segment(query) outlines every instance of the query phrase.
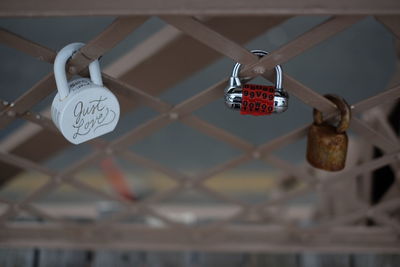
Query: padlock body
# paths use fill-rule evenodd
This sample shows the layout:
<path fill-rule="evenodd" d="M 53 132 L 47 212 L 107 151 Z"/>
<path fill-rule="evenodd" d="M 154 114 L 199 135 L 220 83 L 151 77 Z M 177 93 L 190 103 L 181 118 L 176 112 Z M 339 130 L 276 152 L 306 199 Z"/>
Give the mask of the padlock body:
<path fill-rule="evenodd" d="M 53 121 L 66 139 L 74 144 L 79 144 L 107 133 L 113 131 L 116 126 L 119 119 L 120 109 L 119 104 L 117 99 L 106 87 L 97 85 L 87 78 L 80 78 L 69 82 L 69 93 L 67 97 L 61 100 L 58 92 L 53 100 L 51 113 Z"/>
<path fill-rule="evenodd" d="M 314 124 L 310 126 L 308 133 L 307 148 L 307 159 L 310 164 L 315 167 L 321 169 L 328 171 L 337 171 L 342 170 L 345 166 L 346 157 L 347 153 L 348 141 L 348 137 L 346 133 L 336 133 L 336 128 L 330 125 L 324 123 L 320 125 Z"/>

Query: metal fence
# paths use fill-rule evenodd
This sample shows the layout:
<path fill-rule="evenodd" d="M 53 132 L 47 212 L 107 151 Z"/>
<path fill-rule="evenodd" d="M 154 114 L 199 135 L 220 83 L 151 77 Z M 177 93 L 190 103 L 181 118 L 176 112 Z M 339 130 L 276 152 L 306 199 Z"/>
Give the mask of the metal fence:
<path fill-rule="evenodd" d="M 18 118 L 40 126 L 42 130 L 15 137 L 19 149 L 0 151 L 3 180 L 10 179 L 21 169 L 35 171 L 50 177 L 46 183 L 16 203 L 1 199 L 6 206 L 5 212 L 0 216 L 0 246 L 31 246 L 102 249 L 237 251 L 252 251 L 297 252 L 306 250 L 332 252 L 361 252 L 398 253 L 400 249 L 400 225 L 399 216 L 400 202 L 398 187 L 400 165 L 399 156 L 400 144 L 398 135 L 388 122 L 387 115 L 390 110 L 381 106 L 393 107 L 400 96 L 399 76 L 395 77 L 392 86 L 386 91 L 351 105 L 352 111 L 351 130 L 366 143 L 356 157 L 352 166 L 337 174 L 322 175 L 306 164 L 296 165 L 271 153 L 276 150 L 305 138 L 309 125 L 305 125 L 291 132 L 258 146 L 196 116 L 193 112 L 222 96 L 227 78 L 176 105 L 166 103 L 154 95 L 166 88 L 169 81 L 160 72 L 158 82 L 151 91 L 145 90 L 128 79 L 133 70 L 122 72 L 115 77 L 103 73 L 104 82 L 118 97 L 122 106 L 122 116 L 139 104 L 147 106 L 157 111 L 158 115 L 111 141 L 98 138 L 90 142 L 94 151 L 60 171 L 49 169 L 39 162 L 45 158 L 68 147 L 50 119 L 46 115 L 33 112 L 33 107 L 54 92 L 55 82 L 53 73 L 48 74 L 12 103 L 3 102 L 0 106 L 0 128 L 4 128 Z M 241 39 L 228 31 L 229 23 L 218 26 L 218 19 L 205 20 L 197 17 L 164 15 L 161 19 L 197 41 L 225 56 L 244 65 L 241 74 L 250 77 L 261 76 L 271 80 L 275 65 L 284 63 L 357 23 L 365 16 L 333 16 L 266 56 L 260 59 L 239 44 L 245 42 L 246 36 Z M 178 120 L 202 133 L 241 150 L 242 154 L 221 164 L 191 176 L 140 155 L 126 148 Z M 94 187 L 77 178 L 76 173 L 109 156 L 122 159 L 166 175 L 177 184 L 173 188 L 152 194 L 138 201 L 131 201 Z M 260 203 L 251 204 L 217 191 L 206 185 L 207 181 L 217 175 L 254 160 L 260 160 L 277 168 L 284 174 L 278 179 L 300 181 L 305 185 L 288 189 L 276 187 L 272 198 Z M 35 204 L 35 201 L 51 193 L 63 184 L 67 184 L 79 190 L 119 204 L 120 210 L 91 222 L 80 222 L 55 215 Z M 187 224 L 177 221 L 156 208 L 157 204 L 183 191 L 193 189 L 238 208 L 230 216 L 204 224 Z M 69 74 L 86 74 L 85 69 L 91 61 L 107 53 L 129 34 L 139 27 L 149 17 L 135 16 L 118 18 L 74 55 L 68 66 Z M 331 201 L 342 206 L 352 206 L 351 211 L 312 218 L 307 227 L 290 217 L 282 208 L 290 206 L 288 202 L 311 192 L 317 192 L 324 196 L 318 204 L 322 212 Z M 330 101 L 287 74 L 283 74 L 285 90 L 305 104 L 332 115 L 337 111 Z M 4 29 L 0 29 L 0 42 L 51 64 L 57 54 L 50 49 Z M 397 180 L 377 204 L 371 204 L 372 171 L 388 165 L 393 171 Z M 172 58 L 177 50 L 170 45 L 176 33 L 169 27 L 153 37 L 167 57 Z M 381 16 L 375 18 L 390 30 L 396 38 L 400 38 L 400 20 L 398 16 Z M 136 215 L 147 216 L 161 221 L 162 225 L 123 223 L 124 219 Z M 216 57 L 199 49 L 197 61 L 192 62 L 194 69 L 200 69 L 206 65 L 202 60 Z M 353 199 L 341 198 L 341 188 L 357 183 Z M 40 218 L 40 222 L 13 221 L 22 211 Z M 287 17 L 277 16 L 264 23 L 262 31 L 282 23 Z M 192 74 L 192 69 L 167 77 L 176 80 Z M 49 143 L 34 154 L 28 152 L 37 144 L 45 141 Z M 180 43 L 189 45 L 182 53 L 189 52 L 192 39 L 181 36 Z M 374 147 L 379 148 L 384 155 L 375 158 L 371 152 Z M 141 75 L 153 75 L 156 67 L 143 71 Z M 129 68 L 120 62 L 122 70 Z M 241 19 L 232 17 L 233 22 Z M 152 51 L 153 55 L 161 51 Z"/>

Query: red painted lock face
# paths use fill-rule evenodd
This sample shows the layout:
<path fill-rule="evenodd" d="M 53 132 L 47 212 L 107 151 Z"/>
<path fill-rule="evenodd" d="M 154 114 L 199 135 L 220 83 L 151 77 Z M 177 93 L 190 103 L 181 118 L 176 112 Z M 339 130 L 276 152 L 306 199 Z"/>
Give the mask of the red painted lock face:
<path fill-rule="evenodd" d="M 273 113 L 274 109 L 274 100 L 275 88 L 274 86 L 270 86 L 251 84 L 244 84 L 242 88 L 242 99 L 240 113 L 244 115 L 256 115 L 254 116 L 267 115 Z"/>

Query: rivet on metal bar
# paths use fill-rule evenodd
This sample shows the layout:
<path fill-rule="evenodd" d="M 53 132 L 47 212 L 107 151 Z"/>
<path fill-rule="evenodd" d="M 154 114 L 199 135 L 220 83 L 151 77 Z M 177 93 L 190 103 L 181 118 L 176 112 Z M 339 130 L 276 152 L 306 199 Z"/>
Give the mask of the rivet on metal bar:
<path fill-rule="evenodd" d="M 259 151 L 255 151 L 252 153 L 252 157 L 255 159 L 259 159 L 261 157 L 261 153 Z"/>
<path fill-rule="evenodd" d="M 20 210 L 20 206 L 17 204 L 12 204 L 11 208 L 14 212 L 18 212 Z"/>
<path fill-rule="evenodd" d="M 58 175 L 54 177 L 53 180 L 54 183 L 59 184 L 63 181 L 63 177 L 62 176 L 58 176 Z"/>
<path fill-rule="evenodd" d="M 185 189 L 192 189 L 194 186 L 194 182 L 190 180 L 187 180 L 183 182 L 183 185 Z"/>
<path fill-rule="evenodd" d="M 16 115 L 15 111 L 10 110 L 9 112 L 8 110 L 7 114 L 6 112 L 7 116 L 11 117 L 15 117 Z"/>
<path fill-rule="evenodd" d="M 109 147 L 105 149 L 105 153 L 108 155 L 112 155 L 114 151 L 113 150 L 111 147 Z"/>
<path fill-rule="evenodd" d="M 169 118 L 172 120 L 177 120 L 179 118 L 179 114 L 175 112 L 171 112 L 170 114 L 169 112 Z"/>

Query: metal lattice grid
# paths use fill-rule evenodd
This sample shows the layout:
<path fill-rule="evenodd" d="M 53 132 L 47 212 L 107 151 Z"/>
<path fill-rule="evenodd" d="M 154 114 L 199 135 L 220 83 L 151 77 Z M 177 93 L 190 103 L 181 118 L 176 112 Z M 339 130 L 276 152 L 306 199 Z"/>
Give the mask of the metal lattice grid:
<path fill-rule="evenodd" d="M 274 155 L 273 151 L 305 138 L 307 125 L 258 146 L 196 116 L 192 113 L 222 96 L 227 78 L 176 105 L 171 105 L 154 96 L 152 92 L 138 88 L 129 82 L 129 73 L 118 73 L 119 79 L 103 72 L 103 79 L 107 87 L 117 95 L 122 105 L 122 115 L 139 103 L 154 109 L 158 115 L 111 141 L 98 138 L 89 142 L 94 151 L 59 172 L 40 165 L 40 158 L 34 159 L 23 152 L 0 151 L 0 162 L 26 170 L 33 170 L 49 177 L 46 183 L 17 202 L 0 200 L 7 207 L 1 217 L 0 242 L 2 246 L 17 246 L 38 245 L 46 247 L 101 248 L 124 248 L 160 250 L 259 251 L 352 251 L 399 252 L 400 244 L 399 236 L 400 224 L 398 213 L 400 206 L 398 183 L 400 166 L 399 157 L 400 142 L 398 136 L 388 123 L 386 116 L 388 111 L 381 108 L 381 104 L 394 105 L 400 95 L 399 77 L 394 78 L 393 86 L 381 93 L 352 105 L 352 112 L 363 117 L 353 116 L 350 128 L 368 144 L 360 151 L 355 164 L 341 173 L 322 177 L 306 164 L 296 165 Z M 232 36 L 226 36 L 212 27 L 214 20 L 204 21 L 196 17 L 164 15 L 159 17 L 185 34 L 227 57 L 244 65 L 241 74 L 250 77 L 261 75 L 267 79 L 273 78 L 274 65 L 284 63 L 360 21 L 365 16 L 333 16 L 265 57 L 260 59 L 238 44 L 246 40 L 233 41 Z M 127 148 L 172 123 L 177 121 L 242 151 L 241 155 L 191 176 L 133 152 Z M 77 173 L 102 159 L 110 156 L 121 159 L 168 176 L 176 185 L 168 190 L 154 193 L 139 201 L 131 201 L 98 189 L 75 177 Z M 226 195 L 207 186 L 205 182 L 217 175 L 254 160 L 260 160 L 279 169 L 283 173 L 282 180 L 288 177 L 304 182 L 304 186 L 288 190 L 277 188 L 273 197 L 261 203 L 251 204 Z M 334 187 L 360 178 L 367 184 L 363 195 L 350 204 L 359 207 L 355 212 L 314 220 L 309 227 L 302 226 L 286 214 L 279 211 L 291 200 L 311 192 L 329 195 L 338 193 Z M 120 211 L 88 223 L 79 223 L 51 213 L 33 203 L 54 191 L 64 183 L 84 192 L 117 203 L 122 207 Z M 47 116 L 31 111 L 35 105 L 54 92 L 55 84 L 53 73 L 49 73 L 12 103 L 2 102 L 0 109 L 0 127 L 4 128 L 18 118 L 41 126 L 40 134 L 32 133 L 17 138 L 26 143 L 50 139 L 62 140 L 62 136 Z M 155 204 L 186 190 L 193 189 L 237 207 L 230 216 L 207 224 L 191 225 L 177 221 L 155 208 Z M 144 16 L 118 18 L 102 32 L 76 53 L 69 63 L 69 74 L 86 74 L 85 70 L 89 63 L 108 52 L 129 34 L 148 19 Z M 330 101 L 285 73 L 284 78 L 285 89 L 304 103 L 329 115 L 334 115 L 335 107 Z M 56 53 L 50 49 L 26 39 L 4 29 L 0 29 L 0 42 L 48 63 L 53 63 Z M 371 172 L 383 166 L 390 166 L 396 176 L 396 182 L 378 204 L 371 206 L 368 197 Z M 123 219 L 133 215 L 151 216 L 162 222 L 162 226 L 121 223 Z M 392 31 L 396 38 L 400 37 L 400 21 L 398 16 L 382 16 L 376 18 Z M 176 37 L 176 31 L 169 26 L 152 39 L 166 46 Z M 26 212 L 40 218 L 45 222 L 24 222 L 12 220 L 22 212 Z M 43 148 L 43 154 L 50 154 L 66 148 L 64 142 L 58 141 L 51 146 Z M 288 17 L 273 17 L 263 31 L 283 22 Z M 368 151 L 374 146 L 383 151 L 383 156 L 375 158 Z M 170 47 L 169 52 L 177 52 Z M 372 220 L 374 225 L 367 224 Z"/>

